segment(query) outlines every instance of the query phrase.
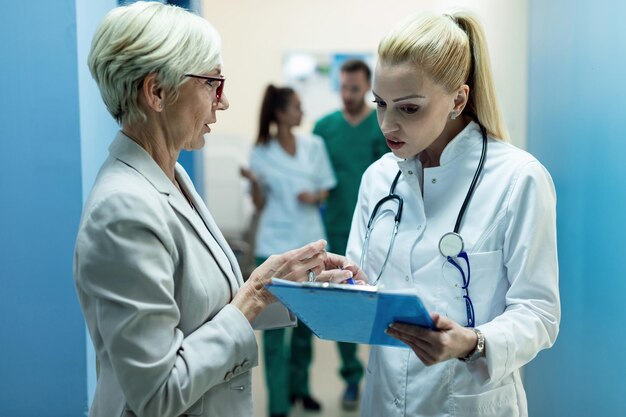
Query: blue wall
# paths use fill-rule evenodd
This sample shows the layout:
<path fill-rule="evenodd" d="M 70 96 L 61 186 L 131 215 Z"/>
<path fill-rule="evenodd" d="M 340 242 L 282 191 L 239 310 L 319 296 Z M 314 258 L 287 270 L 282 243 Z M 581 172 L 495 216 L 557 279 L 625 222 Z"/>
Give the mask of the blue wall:
<path fill-rule="evenodd" d="M 106 109 L 100 95 L 98 88 L 89 71 L 87 61 L 92 38 L 99 23 L 106 13 L 117 5 L 115 0 L 76 0 L 77 30 L 77 58 L 80 112 L 80 133 L 82 185 L 82 201 L 86 199 L 93 185 L 99 168 L 108 155 L 108 146 L 119 128 Z M 85 330 L 86 362 L 87 404 L 91 404 L 95 393 L 96 379 L 96 356 L 89 334 Z"/>
<path fill-rule="evenodd" d="M 80 139 L 75 0 L 57 0 L 52 2 L 37 2 L 36 13 L 32 2 L 3 2 L 0 23 L 2 38 L 0 44 L 2 91 L 0 101 L 1 150 L 0 155 L 0 246 L 0 416 L 79 416 L 84 414 L 87 399 L 84 325 L 74 289 L 72 274 L 72 252 L 82 204 Z"/>
<path fill-rule="evenodd" d="M 92 35 L 104 14 L 117 5 L 116 0 L 57 0 L 53 2 L 6 2 L 0 14 L 0 56 L 4 57 L 0 72 L 3 85 L 0 101 L 0 197 L 0 382 L 0 416 L 23 416 L 68 417 L 84 415 L 93 395 L 95 384 L 95 356 L 82 317 L 73 285 L 72 264 L 74 242 L 83 202 L 92 185 L 99 167 L 108 154 L 107 148 L 118 128 L 106 110 L 86 65 Z M 181 155 L 181 161 L 193 177 L 202 178 L 200 152 Z"/>
<path fill-rule="evenodd" d="M 626 140 L 623 128 L 626 116 L 623 91 L 626 62 L 626 33 L 624 27 L 626 3 L 620 0 L 610 1 L 530 0 L 529 101 L 529 149 L 550 169 L 557 189 L 560 274 L 563 315 L 560 335 L 554 348 L 541 354 L 526 370 L 526 382 L 531 416 L 626 416 L 626 391 L 623 380 L 626 375 L 626 284 L 624 261 L 626 226 Z"/>

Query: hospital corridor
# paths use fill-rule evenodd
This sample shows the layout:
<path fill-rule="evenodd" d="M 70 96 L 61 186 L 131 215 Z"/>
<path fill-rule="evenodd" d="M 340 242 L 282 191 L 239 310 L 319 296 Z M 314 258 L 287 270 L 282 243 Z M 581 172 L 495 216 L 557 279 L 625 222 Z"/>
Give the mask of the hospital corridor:
<path fill-rule="evenodd" d="M 626 250 L 626 108 L 623 90 L 626 61 L 626 0 L 52 0 L 5 0 L 0 11 L 0 367 L 0 417 L 626 417 L 626 331 L 626 282 L 622 257 Z"/>
<path fill-rule="evenodd" d="M 357 417 L 359 413 L 358 409 L 353 411 L 344 411 L 341 406 L 341 397 L 345 386 L 338 373 L 340 364 L 338 351 L 335 342 L 322 340 L 314 336 L 313 346 L 314 354 L 313 361 L 310 372 L 310 381 L 311 393 L 321 404 L 323 409 L 319 412 L 307 411 L 299 404 L 291 410 L 290 417 Z M 254 410 L 254 416 L 259 417 L 267 415 L 267 391 L 264 379 L 264 365 L 262 357 L 259 366 L 253 369 L 252 374 Z M 358 356 L 363 364 L 367 364 L 369 349 L 365 344 L 358 347 Z M 261 335 L 257 331 L 257 340 L 261 346 Z M 361 392 L 363 386 L 363 382 L 361 382 Z"/>

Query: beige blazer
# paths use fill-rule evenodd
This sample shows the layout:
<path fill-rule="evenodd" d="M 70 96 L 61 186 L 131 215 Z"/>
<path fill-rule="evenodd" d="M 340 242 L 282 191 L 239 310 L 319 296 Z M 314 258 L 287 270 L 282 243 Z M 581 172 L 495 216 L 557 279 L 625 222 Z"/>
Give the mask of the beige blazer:
<path fill-rule="evenodd" d="M 196 212 L 155 162 L 140 146 L 120 132 L 109 149 L 110 154 L 100 171 L 84 209 L 77 238 L 74 263 L 75 282 L 80 302 L 100 364 L 100 370 L 95 397 L 90 412 L 91 417 L 143 416 L 163 417 L 184 415 L 197 416 L 252 416 L 252 406 L 250 369 L 258 364 L 258 350 L 252 327 L 240 311 L 228 303 L 244 281 L 233 254 L 183 168 L 176 165 L 176 178 L 193 202 Z"/>

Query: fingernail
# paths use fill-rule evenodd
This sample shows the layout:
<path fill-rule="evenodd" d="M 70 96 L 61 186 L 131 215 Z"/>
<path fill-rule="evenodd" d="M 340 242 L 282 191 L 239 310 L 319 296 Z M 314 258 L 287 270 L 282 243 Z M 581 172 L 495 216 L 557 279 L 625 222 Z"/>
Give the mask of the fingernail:
<path fill-rule="evenodd" d="M 346 278 L 351 278 L 353 275 L 351 271 L 346 271 L 345 270 L 344 275 Z"/>

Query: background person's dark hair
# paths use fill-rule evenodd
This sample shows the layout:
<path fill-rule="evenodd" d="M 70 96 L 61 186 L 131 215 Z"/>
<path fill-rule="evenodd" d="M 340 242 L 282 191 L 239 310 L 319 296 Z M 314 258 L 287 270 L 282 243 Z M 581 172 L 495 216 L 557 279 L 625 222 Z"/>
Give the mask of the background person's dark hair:
<path fill-rule="evenodd" d="M 266 89 L 263 99 L 261 109 L 259 123 L 259 130 L 257 138 L 257 144 L 265 144 L 269 142 L 271 123 L 278 123 L 277 116 L 277 112 L 285 110 L 288 104 L 290 99 L 296 92 L 290 87 L 276 87 L 270 84 Z"/>
<path fill-rule="evenodd" d="M 341 66 L 341 72 L 345 72 L 352 73 L 360 71 L 363 71 L 365 75 L 368 82 L 371 82 L 371 70 L 367 64 L 363 61 L 358 59 L 351 59 L 345 61 Z"/>

